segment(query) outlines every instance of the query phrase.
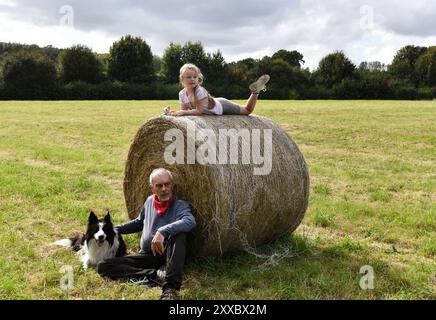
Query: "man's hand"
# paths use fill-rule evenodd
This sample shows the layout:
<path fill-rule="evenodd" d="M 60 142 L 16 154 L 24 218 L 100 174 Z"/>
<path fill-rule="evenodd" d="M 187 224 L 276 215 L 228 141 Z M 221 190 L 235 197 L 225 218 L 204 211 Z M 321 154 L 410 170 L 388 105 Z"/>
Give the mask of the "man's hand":
<path fill-rule="evenodd" d="M 163 254 L 164 250 L 164 236 L 158 231 L 157 231 L 151 243 L 151 249 L 154 256 L 156 256 L 156 254 L 161 255 Z"/>

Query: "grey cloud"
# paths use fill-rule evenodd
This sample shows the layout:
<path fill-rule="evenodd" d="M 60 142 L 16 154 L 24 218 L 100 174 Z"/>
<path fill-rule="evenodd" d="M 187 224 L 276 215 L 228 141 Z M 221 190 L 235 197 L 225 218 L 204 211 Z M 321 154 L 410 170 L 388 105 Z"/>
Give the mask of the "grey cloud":
<path fill-rule="evenodd" d="M 15 7 L 0 7 L 1 11 L 20 21 L 28 21 L 38 25 L 58 25 L 60 17 L 59 8 L 67 3 L 74 8 L 75 28 L 82 31 L 100 31 L 106 33 L 111 40 L 127 33 L 142 37 L 151 45 L 153 52 L 160 54 L 170 42 L 184 43 L 188 41 L 201 41 L 207 50 L 218 47 L 225 55 L 252 56 L 256 52 L 273 52 L 282 48 L 299 51 L 306 55 L 302 48 L 310 48 L 310 55 L 319 57 L 332 51 L 356 47 L 361 45 L 369 31 L 364 29 L 361 24 L 364 15 L 361 8 L 371 8 L 373 15 L 373 27 L 382 32 L 389 32 L 395 35 L 416 36 L 424 38 L 432 35 L 432 31 L 436 30 L 436 20 L 430 15 L 436 11 L 436 4 L 429 0 L 399 1 L 390 0 L 386 1 L 368 0 L 355 1 L 333 0 L 326 1 L 306 0 L 241 0 L 207 0 L 197 1 L 175 0 L 153 0 L 149 1 L 131 0 L 121 1 L 109 0 L 105 1 L 49 0 L 38 2 L 30 0 L 17 0 Z"/>
<path fill-rule="evenodd" d="M 374 5 L 375 17 L 379 19 L 381 26 L 390 31 L 397 34 L 409 36 L 435 36 L 436 22 L 435 16 L 436 12 L 436 2 L 428 0 L 415 0 L 415 1 L 388 3 L 381 2 Z"/>
<path fill-rule="evenodd" d="M 73 7 L 75 16 L 76 28 L 87 30 L 91 28 L 107 30 L 113 28 L 113 23 L 117 22 L 117 26 L 125 26 L 129 24 L 144 24 L 149 20 L 158 21 L 162 23 L 179 22 L 179 27 L 184 30 L 183 24 L 195 24 L 199 32 L 204 28 L 209 29 L 214 25 L 218 31 L 221 27 L 225 30 L 249 24 L 263 24 L 269 21 L 276 22 L 283 8 L 292 6 L 293 1 L 275 0 L 270 1 L 254 0 L 235 1 L 227 0 L 217 1 L 213 0 L 193 1 L 189 2 L 179 0 L 157 1 L 159 0 L 145 1 L 132 0 L 122 1 L 83 1 L 73 0 L 69 1 L 61 0 L 50 0 L 42 2 L 36 2 L 29 0 L 17 0 L 15 8 L 9 8 L 9 12 L 18 18 L 28 18 L 28 14 L 45 16 L 52 24 L 56 24 L 60 17 L 59 10 L 66 2 Z M 130 19 L 130 15 L 141 19 L 139 20 Z"/>
<path fill-rule="evenodd" d="M 156 33 L 168 26 L 174 27 L 169 35 L 182 37 L 191 32 L 191 38 L 205 38 L 210 34 L 218 39 L 232 38 L 235 29 L 239 35 L 244 30 L 248 31 L 260 29 L 267 30 L 274 29 L 278 24 L 287 22 L 290 28 L 297 23 L 305 26 L 308 34 L 313 34 L 313 28 L 324 32 L 320 38 L 331 37 L 333 31 L 340 31 L 335 37 L 341 37 L 356 29 L 361 18 L 360 7 L 369 6 L 374 9 L 375 22 L 386 29 L 399 34 L 428 36 L 435 30 L 436 20 L 432 16 L 436 10 L 436 3 L 429 0 L 416 0 L 412 2 L 363 0 L 355 1 L 332 0 L 328 1 L 302 0 L 245 0 L 241 1 L 229 0 L 207 0 L 197 1 L 175 0 L 160 1 L 156 0 L 147 1 L 133 0 L 120 1 L 110 0 L 103 1 L 57 0 L 49 0 L 38 2 L 30 0 L 15 0 L 16 7 L 3 7 L 2 9 L 15 17 L 39 24 L 57 25 L 61 16 L 58 9 L 67 3 L 74 8 L 75 20 L 75 27 L 81 30 L 101 30 L 111 34 L 121 34 L 134 31 L 145 32 L 151 30 Z M 318 25 L 311 23 L 317 18 L 326 18 L 326 25 Z M 167 38 L 167 33 L 159 33 L 160 37 Z"/>
<path fill-rule="evenodd" d="M 166 1 L 143 1 L 133 0 L 121 2 L 117 1 L 81 1 L 73 0 L 67 2 L 74 8 L 74 28 L 85 31 L 100 30 L 111 36 L 119 36 L 129 33 L 142 36 L 147 40 L 150 38 L 157 42 L 159 51 L 170 42 L 202 41 L 205 45 L 220 47 L 232 47 L 247 42 L 256 46 L 263 42 L 262 36 L 278 22 L 283 20 L 283 9 L 295 7 L 298 3 L 294 1 L 275 0 L 271 1 L 253 0 L 238 1 L 230 0 L 217 1 L 213 0 L 193 1 L 170 0 Z M 58 25 L 61 15 L 58 10 L 65 4 L 65 0 L 50 0 L 38 3 L 30 0 L 19 0 L 16 7 L 10 8 L 8 13 L 18 20 L 30 20 L 36 24 Z"/>

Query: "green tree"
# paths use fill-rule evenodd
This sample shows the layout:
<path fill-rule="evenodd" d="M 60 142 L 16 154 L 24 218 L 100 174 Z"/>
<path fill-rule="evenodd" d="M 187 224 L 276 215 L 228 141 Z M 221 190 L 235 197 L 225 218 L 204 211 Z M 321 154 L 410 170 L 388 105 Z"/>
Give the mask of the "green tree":
<path fill-rule="evenodd" d="M 245 68 L 241 65 L 235 62 L 232 62 L 228 64 L 229 73 L 229 77 L 232 82 L 240 83 L 243 82 L 247 81 L 247 72 Z"/>
<path fill-rule="evenodd" d="M 418 83 L 425 86 L 436 86 L 436 46 L 430 46 L 425 52 L 420 55 L 415 64 L 415 73 L 418 79 Z"/>
<path fill-rule="evenodd" d="M 407 82 L 415 86 L 419 84 L 419 76 L 415 72 L 415 64 L 420 56 L 427 50 L 427 48 L 418 46 L 408 45 L 398 50 L 391 64 L 388 68 L 389 72 L 396 78 Z"/>
<path fill-rule="evenodd" d="M 290 51 L 283 49 L 281 49 L 273 54 L 272 57 L 274 59 L 281 59 L 288 63 L 291 66 L 300 68 L 304 63 L 305 62 L 303 59 L 303 55 L 297 51 L 293 50 L 294 51 Z"/>
<path fill-rule="evenodd" d="M 219 50 L 211 54 L 207 54 L 208 63 L 207 70 L 207 76 L 209 80 L 208 84 L 211 82 L 215 84 L 222 84 L 226 82 L 229 74 L 228 67 L 222 54 Z"/>
<path fill-rule="evenodd" d="M 319 63 L 318 68 L 315 73 L 315 76 L 319 82 L 329 88 L 336 84 L 342 83 L 340 82 L 345 79 L 353 76 L 356 67 L 346 56 L 343 51 L 336 51 L 336 52 L 329 54 L 321 59 Z"/>
<path fill-rule="evenodd" d="M 309 80 L 305 72 L 297 66 L 293 66 L 283 59 L 279 58 L 264 57 L 258 64 L 258 75 L 268 73 L 271 77 L 271 82 L 267 85 L 268 89 L 264 96 L 268 98 L 286 99 L 298 97 L 298 93 L 309 81 Z"/>
<path fill-rule="evenodd" d="M 132 37 L 131 34 L 123 37 L 118 41 L 114 42 L 110 49 L 110 55 L 108 69 L 108 74 L 111 79 L 124 82 L 137 83 L 145 83 L 150 82 L 154 79 L 153 56 L 150 47 L 144 40 L 139 37 Z"/>
<path fill-rule="evenodd" d="M 188 41 L 183 47 L 179 44 L 170 43 L 170 45 L 165 49 L 162 60 L 162 71 L 164 79 L 168 83 L 179 83 L 179 71 L 182 65 L 186 63 L 192 63 L 199 67 L 205 77 L 212 79 L 212 77 L 209 73 L 209 71 L 215 72 L 218 66 L 221 61 L 219 61 L 222 57 L 221 53 L 216 53 L 212 55 L 206 53 L 200 41 L 195 43 Z M 212 70 L 209 68 L 212 67 Z"/>
<path fill-rule="evenodd" d="M 376 71 L 385 71 L 386 69 L 386 65 L 378 61 L 373 61 L 367 62 L 369 61 L 364 61 L 359 64 L 359 68 L 357 68 L 361 71 L 367 71 L 371 72 Z"/>
<path fill-rule="evenodd" d="M 62 51 L 60 55 L 61 73 L 60 71 L 61 80 L 66 83 L 77 81 L 81 81 L 91 83 L 99 83 L 103 77 L 103 66 L 91 49 L 82 45 L 76 45 Z"/>
<path fill-rule="evenodd" d="M 182 51 L 182 57 L 181 55 L 182 64 L 187 63 L 192 63 L 199 67 L 205 77 L 208 75 L 208 60 L 207 55 L 201 43 L 202 42 L 197 42 L 193 43 L 189 41 L 183 46 Z"/>
<path fill-rule="evenodd" d="M 5 93 L 8 97 L 16 99 L 48 99 L 52 98 L 57 87 L 57 77 L 55 64 L 51 60 L 46 57 L 41 55 L 31 54 L 27 52 L 18 52 L 9 56 L 4 63 L 3 73 L 4 87 Z"/>
<path fill-rule="evenodd" d="M 179 71 L 183 63 L 182 60 L 182 46 L 179 44 L 170 43 L 170 44 L 165 50 L 162 59 L 162 72 L 165 82 L 170 83 L 179 83 Z"/>
<path fill-rule="evenodd" d="M 153 55 L 153 69 L 155 74 L 158 74 L 160 71 L 162 67 L 162 58 L 157 55 Z"/>
<path fill-rule="evenodd" d="M 253 80 L 257 77 L 261 75 L 259 69 L 259 67 L 260 61 L 252 58 L 247 58 L 236 62 L 233 69 L 237 71 L 238 77 L 248 82 Z"/>
<path fill-rule="evenodd" d="M 107 78 L 108 76 L 108 70 L 109 60 L 110 56 L 109 53 L 96 53 L 96 56 L 100 63 L 102 67 L 102 70 L 103 78 Z"/>
<path fill-rule="evenodd" d="M 10 43 L 0 42 L 0 64 L 2 59 L 11 54 L 18 52 L 26 52 L 41 55 L 47 56 L 51 61 L 56 62 L 61 49 L 55 48 L 50 45 L 42 48 L 36 45 L 28 45 L 16 43 Z"/>
<path fill-rule="evenodd" d="M 241 67 L 246 69 L 247 70 L 252 70 L 256 68 L 258 63 L 258 61 L 252 58 L 248 58 L 241 60 L 236 63 Z"/>

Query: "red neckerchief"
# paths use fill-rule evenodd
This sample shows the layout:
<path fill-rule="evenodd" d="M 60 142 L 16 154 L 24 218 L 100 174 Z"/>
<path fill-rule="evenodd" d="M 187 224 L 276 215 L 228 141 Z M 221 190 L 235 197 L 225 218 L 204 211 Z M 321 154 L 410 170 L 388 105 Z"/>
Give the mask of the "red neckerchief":
<path fill-rule="evenodd" d="M 155 193 L 153 196 L 154 203 L 154 207 L 159 217 L 165 215 L 166 212 L 170 206 L 173 201 L 173 194 L 171 197 L 168 201 L 164 202 L 160 201 L 156 195 Z"/>

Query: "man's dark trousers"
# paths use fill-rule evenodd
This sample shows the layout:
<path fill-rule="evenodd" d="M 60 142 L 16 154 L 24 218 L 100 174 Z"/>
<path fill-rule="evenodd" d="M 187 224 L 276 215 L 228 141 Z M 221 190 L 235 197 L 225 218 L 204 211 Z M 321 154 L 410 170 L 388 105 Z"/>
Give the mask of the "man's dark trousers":
<path fill-rule="evenodd" d="M 169 238 L 169 242 L 162 255 L 153 256 L 152 252 L 147 252 L 108 259 L 101 261 L 97 266 L 97 271 L 101 276 L 105 276 L 112 279 L 129 278 L 139 278 L 145 276 L 155 279 L 157 270 L 163 265 L 166 265 L 166 276 L 163 285 L 163 290 L 170 288 L 180 290 L 186 254 L 186 233 L 180 233 Z"/>

